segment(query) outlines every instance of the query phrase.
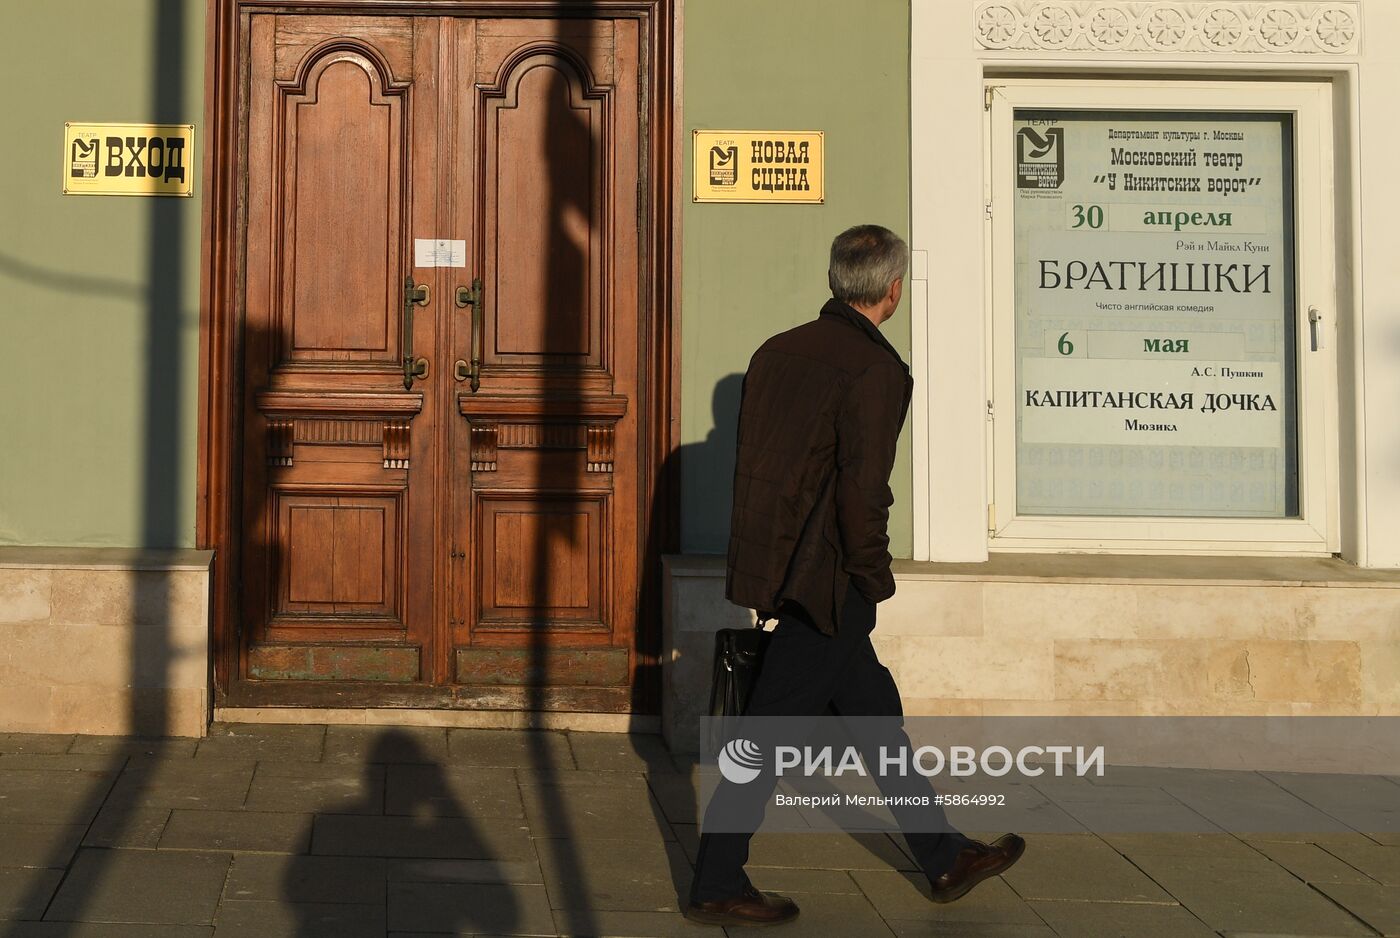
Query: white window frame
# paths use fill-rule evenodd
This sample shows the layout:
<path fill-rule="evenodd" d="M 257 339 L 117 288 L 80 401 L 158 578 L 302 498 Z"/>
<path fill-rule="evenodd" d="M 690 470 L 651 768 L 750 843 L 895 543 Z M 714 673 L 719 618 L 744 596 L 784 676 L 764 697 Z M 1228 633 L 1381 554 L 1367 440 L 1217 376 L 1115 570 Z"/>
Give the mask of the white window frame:
<path fill-rule="evenodd" d="M 985 80 L 988 107 L 984 126 L 985 194 L 992 215 L 988 229 L 986 285 L 988 304 L 987 369 L 992 426 L 988 438 L 988 551 L 1083 551 L 1149 553 L 1281 553 L 1328 555 L 1339 551 L 1338 412 L 1335 313 L 1337 306 L 1334 223 L 1332 88 L 1328 82 L 1001 78 Z M 1013 113 L 1018 107 L 1093 110 L 1291 112 L 1294 120 L 1294 167 L 1298 462 L 1300 518 L 1285 519 L 1018 515 L 1016 508 L 1016 378 L 1014 294 L 1014 169 Z M 1313 350 L 1309 309 L 1321 313 L 1322 348 Z"/>

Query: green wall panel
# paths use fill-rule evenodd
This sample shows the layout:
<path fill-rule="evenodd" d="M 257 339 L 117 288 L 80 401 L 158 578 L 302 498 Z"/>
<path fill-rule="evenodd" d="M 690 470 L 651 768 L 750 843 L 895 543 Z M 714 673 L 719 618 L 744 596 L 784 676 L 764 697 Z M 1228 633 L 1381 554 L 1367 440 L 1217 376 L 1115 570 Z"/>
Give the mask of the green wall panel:
<path fill-rule="evenodd" d="M 188 547 L 194 543 L 198 352 L 199 177 L 193 199 L 61 196 L 62 124 L 69 120 L 196 122 L 195 173 L 206 142 L 202 118 L 204 4 L 179 0 L 112 0 L 101 4 L 8 4 L 0 44 L 0 73 L 14 89 L 6 113 L 26 132 L 12 136 L 0 150 L 0 308 L 6 326 L 0 348 L 0 387 L 6 402 L 0 422 L 0 543 Z M 685 6 L 684 130 L 703 128 L 824 130 L 827 202 L 819 206 L 692 205 L 687 164 L 683 216 L 682 394 L 683 550 L 722 553 L 727 532 L 739 379 L 754 348 L 769 335 L 814 316 L 826 297 L 825 256 L 832 235 L 852 224 L 875 221 L 908 235 L 908 1 L 886 0 L 857 4 L 836 0 L 691 0 Z M 891 535 L 896 556 L 911 554 L 908 429 L 896 465 Z M 903 308 L 884 331 L 907 358 L 911 330 Z"/>
<path fill-rule="evenodd" d="M 199 270 L 204 4 L 190 0 L 106 0 L 75 3 L 5 2 L 0 41 L 0 84 L 9 89 L 5 111 L 9 130 L 0 151 L 0 313 L 4 324 L 0 357 L 0 544 L 188 547 L 194 544 Z M 195 197 L 190 199 L 61 195 L 64 122 L 167 122 L 196 124 Z"/>
<path fill-rule="evenodd" d="M 685 4 L 684 55 L 685 204 L 683 208 L 682 334 L 682 550 L 722 554 L 726 548 L 732 490 L 734 431 L 741 378 L 753 350 L 770 335 L 814 317 L 829 295 L 825 273 L 830 240 L 843 229 L 862 222 L 882 224 L 909 237 L 908 41 L 909 0 L 690 0 Z M 820 206 L 690 203 L 690 130 L 697 129 L 822 130 L 826 136 L 826 202 Z M 892 553 L 899 558 L 912 555 L 910 427 L 905 426 L 892 483 L 896 499 L 890 527 Z M 911 333 L 907 308 L 902 306 L 882 330 L 908 362 Z"/>

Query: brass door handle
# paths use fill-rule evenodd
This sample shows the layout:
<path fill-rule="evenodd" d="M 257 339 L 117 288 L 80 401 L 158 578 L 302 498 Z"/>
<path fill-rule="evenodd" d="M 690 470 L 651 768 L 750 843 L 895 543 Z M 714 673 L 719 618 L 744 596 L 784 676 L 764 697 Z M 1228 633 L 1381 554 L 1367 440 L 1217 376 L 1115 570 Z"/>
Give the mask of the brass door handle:
<path fill-rule="evenodd" d="M 456 287 L 455 302 L 459 308 L 472 307 L 471 347 L 471 361 L 469 366 L 465 360 L 458 360 L 454 366 L 454 375 L 458 381 L 470 380 L 470 391 L 476 392 L 480 385 L 481 348 L 483 343 L 483 304 L 484 289 L 480 278 L 474 278 L 470 287 L 460 286 Z"/>
<path fill-rule="evenodd" d="M 414 379 L 427 377 L 429 364 L 427 359 L 422 357 L 415 358 L 412 353 L 413 309 L 414 305 L 427 306 L 430 301 L 430 287 L 426 284 L 415 284 L 410 274 L 405 278 L 402 346 L 403 354 L 404 388 L 411 389 Z"/>

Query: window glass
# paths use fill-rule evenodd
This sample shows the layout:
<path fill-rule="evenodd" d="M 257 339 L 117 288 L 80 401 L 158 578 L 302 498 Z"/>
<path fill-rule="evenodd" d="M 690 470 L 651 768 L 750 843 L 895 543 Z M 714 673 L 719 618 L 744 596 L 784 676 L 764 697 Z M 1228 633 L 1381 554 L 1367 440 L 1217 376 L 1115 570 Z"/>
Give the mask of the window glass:
<path fill-rule="evenodd" d="M 1015 109 L 1012 129 L 1016 172 L 1014 209 L 1017 510 L 1022 515 L 1298 518 L 1299 514 L 1297 445 L 1292 115 L 1274 113 Z"/>

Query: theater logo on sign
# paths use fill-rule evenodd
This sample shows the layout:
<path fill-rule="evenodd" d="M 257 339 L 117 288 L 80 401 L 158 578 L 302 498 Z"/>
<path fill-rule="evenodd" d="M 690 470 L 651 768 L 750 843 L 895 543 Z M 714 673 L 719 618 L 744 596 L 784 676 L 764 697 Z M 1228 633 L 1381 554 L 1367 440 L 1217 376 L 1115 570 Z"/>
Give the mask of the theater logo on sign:
<path fill-rule="evenodd" d="M 1017 188 L 1046 189 L 1059 188 L 1064 181 L 1064 163 L 1063 128 L 1053 127 L 1047 128 L 1043 135 L 1030 127 L 1021 127 L 1016 134 L 1017 158 Z"/>
<path fill-rule="evenodd" d="M 97 161 L 99 146 L 99 140 L 98 135 L 88 132 L 76 135 L 72 142 L 70 158 L 70 177 L 80 179 L 94 179 L 97 175 Z"/>
<path fill-rule="evenodd" d="M 710 185 L 718 187 L 722 186 L 729 187 L 735 186 L 737 180 L 738 154 L 737 146 L 722 147 L 713 145 L 710 149 Z"/>
<path fill-rule="evenodd" d="M 186 197 L 192 194 L 194 125 L 116 124 L 82 124 L 66 123 L 65 127 L 64 170 L 62 190 L 64 194 L 119 195 L 169 195 Z"/>
<path fill-rule="evenodd" d="M 693 140 L 693 197 L 696 202 L 820 203 L 824 200 L 823 157 L 824 134 L 819 131 L 710 131 L 695 130 Z"/>

